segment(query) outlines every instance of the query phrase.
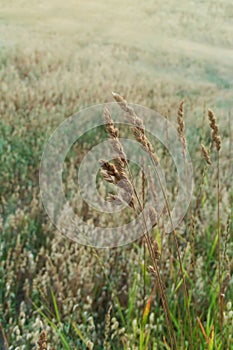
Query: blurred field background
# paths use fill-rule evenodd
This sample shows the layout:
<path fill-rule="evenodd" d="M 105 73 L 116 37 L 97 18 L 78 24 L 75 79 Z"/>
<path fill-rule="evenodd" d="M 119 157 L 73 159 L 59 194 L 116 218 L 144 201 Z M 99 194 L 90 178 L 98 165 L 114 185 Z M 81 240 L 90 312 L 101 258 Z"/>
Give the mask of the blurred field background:
<path fill-rule="evenodd" d="M 164 317 L 158 297 L 154 297 L 149 317 L 144 331 L 150 342 L 140 345 L 140 323 L 144 305 L 143 296 L 143 276 L 146 266 L 141 246 L 137 243 L 120 249 L 96 251 L 76 244 L 62 237 L 51 224 L 44 211 L 39 197 L 38 174 L 43 148 L 51 133 L 64 119 L 83 108 L 94 104 L 112 101 L 111 91 L 118 91 L 130 102 L 154 109 L 175 123 L 180 100 L 185 99 L 185 112 L 186 134 L 194 168 L 195 192 L 191 206 L 184 223 L 186 229 L 181 241 L 181 250 L 188 277 L 188 282 L 195 307 L 192 316 L 196 349 L 207 349 L 207 342 L 196 319 L 199 315 L 209 337 L 213 324 L 215 328 L 214 349 L 232 349 L 233 314 L 230 302 L 233 297 L 231 276 L 228 282 L 224 303 L 224 341 L 219 330 L 217 313 L 218 303 L 216 232 L 217 228 L 216 199 L 216 153 L 211 145 L 210 131 L 208 124 L 207 109 L 212 108 L 216 114 L 222 138 L 221 163 L 221 212 L 223 280 L 232 272 L 232 175 L 233 57 L 233 4 L 231 0 L 161 1 L 104 1 L 54 0 L 46 1 L 0 0 L 0 157 L 1 161 L 0 182 L 1 217 L 0 224 L 0 322 L 10 350 L 38 349 L 36 344 L 41 329 L 47 329 L 49 349 L 169 349 L 165 340 L 167 336 Z M 175 294 L 178 272 L 175 260 L 171 263 L 168 250 L 163 260 L 168 298 L 179 343 L 179 349 L 189 349 L 182 293 Z M 200 142 L 211 147 L 213 165 L 208 170 L 200 154 Z M 153 285 L 150 275 L 146 273 L 146 301 Z M 169 246 L 169 238 L 165 236 L 163 244 Z"/>

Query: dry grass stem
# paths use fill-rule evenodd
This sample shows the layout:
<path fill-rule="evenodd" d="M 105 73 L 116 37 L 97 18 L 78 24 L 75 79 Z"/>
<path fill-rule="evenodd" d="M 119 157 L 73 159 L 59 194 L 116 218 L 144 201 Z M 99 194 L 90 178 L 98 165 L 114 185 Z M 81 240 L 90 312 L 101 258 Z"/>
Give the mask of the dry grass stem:
<path fill-rule="evenodd" d="M 131 122 L 135 125 L 140 125 L 140 127 L 136 126 L 132 128 L 134 133 L 135 138 L 138 142 L 142 144 L 143 148 L 147 151 L 150 156 L 156 172 L 166 205 L 167 210 L 172 229 L 172 232 L 174 239 L 178 256 L 180 271 L 182 276 L 186 307 L 186 311 L 188 315 L 189 330 L 189 334 L 190 348 L 193 349 L 192 332 L 192 325 L 190 312 L 188 291 L 185 276 L 184 270 L 179 249 L 179 246 L 176 231 L 173 224 L 170 208 L 167 196 L 166 191 L 162 183 L 161 178 L 157 169 L 157 166 L 159 162 L 159 159 L 154 150 L 150 142 L 147 138 L 144 131 L 145 129 L 143 122 L 136 114 L 133 108 L 128 105 L 126 100 L 117 93 L 112 93 L 116 101 L 120 106 L 128 115 Z M 180 134 L 179 134 L 182 142 L 183 148 L 183 152 L 184 158 L 186 151 L 186 138 L 184 132 L 183 109 L 183 102 L 181 102 L 180 107 L 178 113 L 178 122 Z M 153 249 L 152 250 L 152 254 L 156 262 L 156 260 Z"/>
<path fill-rule="evenodd" d="M 144 227 L 144 235 L 147 245 L 149 253 L 153 266 L 153 272 L 156 278 L 159 290 L 167 324 L 167 328 L 169 336 L 172 349 L 176 349 L 176 340 L 170 314 L 169 308 L 165 291 L 164 285 L 162 281 L 157 263 L 158 257 L 158 252 L 153 243 L 149 234 L 147 226 L 145 217 L 144 217 L 142 204 L 139 198 L 127 160 L 126 159 L 125 164 L 130 175 L 130 180 L 124 169 L 125 168 L 121 169 L 122 175 L 122 180 L 115 179 L 114 184 L 119 187 L 119 186 L 124 189 L 123 195 L 121 195 L 124 201 L 128 202 L 129 198 L 126 198 L 129 194 L 131 197 L 129 204 L 132 209 L 136 210 L 134 204 L 136 200 L 139 207 L 139 211 L 142 212 L 143 223 Z M 117 94 L 113 94 L 118 103 L 120 103 L 121 107 L 129 114 L 134 125 L 137 123 L 137 126 L 133 127 L 133 129 L 137 135 L 140 134 L 140 142 L 143 138 L 143 145 L 147 145 L 147 149 L 151 154 L 152 146 L 148 146 L 149 142 L 144 133 L 144 127 L 142 121 L 137 117 L 132 108 L 128 106 L 126 102 L 121 96 Z M 117 143 L 119 142 L 118 137 L 119 134 L 114 125 L 109 112 L 106 109 L 104 113 L 105 119 L 107 124 L 106 129 L 112 139 L 113 138 Z M 117 171 L 117 177 L 119 176 L 119 172 L 112 166 L 106 161 L 100 160 L 100 165 L 102 169 L 108 173 L 108 175 L 112 176 L 116 178 L 115 174 Z M 149 213 L 150 221 L 151 219 L 154 226 L 157 222 L 157 217 L 155 212 L 151 209 Z M 120 145 L 120 149 L 122 149 L 122 145 Z"/>
<path fill-rule="evenodd" d="M 218 211 L 217 216 L 218 226 L 217 230 L 218 238 L 218 272 L 219 292 L 219 320 L 221 331 L 223 328 L 223 323 L 224 301 L 224 295 L 222 292 L 222 281 L 221 260 L 221 232 L 220 211 L 220 160 L 221 138 L 219 134 L 219 128 L 217 124 L 215 115 L 213 111 L 209 109 L 208 111 L 208 115 L 210 126 L 212 130 L 212 140 L 216 148 L 217 152 L 217 161 L 218 159 L 217 166 L 217 205 Z"/>

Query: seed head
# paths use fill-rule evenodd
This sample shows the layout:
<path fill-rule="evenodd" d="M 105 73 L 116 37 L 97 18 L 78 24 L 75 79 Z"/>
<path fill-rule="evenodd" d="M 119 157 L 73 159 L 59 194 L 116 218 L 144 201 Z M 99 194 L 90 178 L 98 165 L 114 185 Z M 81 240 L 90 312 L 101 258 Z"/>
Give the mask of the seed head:
<path fill-rule="evenodd" d="M 201 151 L 204 158 L 207 164 L 210 165 L 212 164 L 210 158 L 209 152 L 203 144 L 201 144 Z"/>

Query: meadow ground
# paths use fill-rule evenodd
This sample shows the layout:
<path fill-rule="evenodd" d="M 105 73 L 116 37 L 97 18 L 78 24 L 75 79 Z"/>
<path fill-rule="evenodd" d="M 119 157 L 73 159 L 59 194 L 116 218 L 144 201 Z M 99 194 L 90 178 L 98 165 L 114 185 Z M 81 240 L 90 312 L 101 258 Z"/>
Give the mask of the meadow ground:
<path fill-rule="evenodd" d="M 0 157 L 1 161 L 0 180 L 0 261 L 0 349 L 44 349 L 37 344 L 41 330 L 47 331 L 47 349 L 193 349 L 214 349 L 233 349 L 233 297 L 232 274 L 233 263 L 232 226 L 233 191 L 232 187 L 233 133 L 232 129 L 233 97 L 233 5 L 230 0 L 214 1 L 131 1 L 96 1 L 54 0 L 48 1 L 0 0 Z M 161 302 L 157 280 L 148 268 L 151 264 L 150 257 L 141 240 L 120 248 L 100 250 L 79 245 L 62 236 L 50 222 L 43 208 L 39 194 L 39 167 L 45 144 L 56 127 L 68 117 L 88 106 L 113 101 L 111 91 L 117 91 L 130 102 L 148 107 L 167 117 L 177 128 L 177 115 L 180 102 L 184 100 L 185 133 L 194 171 L 194 190 L 190 206 L 182 223 L 176 233 L 189 296 L 187 307 L 179 259 L 172 235 L 163 234 L 162 216 L 157 228 L 150 233 L 157 241 L 161 257 L 158 264 L 165 288 L 171 320 L 170 332 Z M 83 153 L 99 140 L 87 135 L 81 148 L 77 143 L 66 158 L 64 181 L 69 196 L 69 180 L 75 177 L 75 169 L 79 166 Z M 176 173 L 168 153 L 161 145 L 157 148 L 168 183 L 169 200 L 174 201 L 176 193 Z M 208 107 L 215 112 L 222 142 L 219 155 L 212 138 L 208 117 Z M 207 165 L 199 148 L 202 142 L 210 151 L 211 165 Z M 88 206 L 83 205 L 81 209 L 93 221 L 93 214 Z M 107 187 L 98 180 L 101 193 L 105 196 Z M 177 345 L 168 337 L 173 329 Z M 221 264 L 220 278 L 221 291 L 219 291 L 219 260 Z M 122 218 L 129 221 L 127 212 Z M 140 187 L 140 178 L 135 180 Z M 221 212 L 218 218 L 218 204 Z M 225 296 L 219 298 L 220 292 Z"/>

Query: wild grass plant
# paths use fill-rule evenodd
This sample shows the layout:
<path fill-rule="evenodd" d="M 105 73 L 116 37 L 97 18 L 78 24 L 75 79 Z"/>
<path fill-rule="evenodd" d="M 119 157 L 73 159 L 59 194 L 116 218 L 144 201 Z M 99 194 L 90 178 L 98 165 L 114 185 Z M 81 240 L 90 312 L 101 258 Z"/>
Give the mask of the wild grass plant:
<path fill-rule="evenodd" d="M 107 34 L 101 46 L 99 37 L 93 44 L 83 32 L 70 43 L 68 34 L 61 30 L 59 36 L 46 24 L 43 34 L 41 27 L 33 32 L 21 23 L 14 6 L 4 3 L 2 15 L 5 22 L 1 26 L 4 40 L 0 44 L 0 116 L 0 157 L 1 161 L 0 182 L 0 348 L 4 350 L 51 349 L 162 349 L 233 349 L 233 305 L 232 266 L 233 262 L 232 225 L 233 190 L 232 185 L 232 86 L 229 78 L 232 62 L 229 46 L 232 37 L 229 22 L 232 6 L 228 0 L 224 4 L 201 2 L 202 13 L 211 13 L 211 18 L 204 19 L 190 4 L 184 4 L 183 13 L 175 11 L 166 27 L 170 36 L 175 29 L 185 40 L 177 41 L 178 51 L 171 44 L 166 51 L 166 39 L 163 47 L 157 50 L 159 43 L 153 41 L 152 31 L 147 27 L 149 43 L 112 30 L 111 35 L 117 40 L 109 42 Z M 50 222 L 41 203 L 38 182 L 40 161 L 46 142 L 56 127 L 69 116 L 88 106 L 113 100 L 111 94 L 112 90 L 121 92 L 129 101 L 154 109 L 175 125 L 181 142 L 190 153 L 194 171 L 194 191 L 190 206 L 180 226 L 171 234 L 166 234 L 163 224 L 165 212 L 157 219 L 152 207 L 150 212 L 153 228 L 147 232 L 146 227 L 142 227 L 142 238 L 126 246 L 103 250 L 82 246 L 62 236 Z M 119 95 L 114 96 L 132 122 L 139 119 L 132 134 L 154 160 L 160 162 L 167 180 L 167 211 L 176 198 L 176 171 L 168 151 L 148 134 L 143 134 L 143 117 L 131 114 L 126 101 Z M 94 138 L 92 133 L 85 135 L 82 144 L 74 144 L 64 164 L 64 184 L 68 195 L 78 188 L 70 188 L 69 179 L 76 179 L 76 171 L 83 156 L 99 139 L 113 137 L 118 127 L 120 137 L 125 132 L 120 125 L 114 125 L 114 115 L 107 121 L 108 131 L 103 130 Z M 150 182 L 143 172 L 130 163 L 123 166 L 130 184 L 124 198 L 134 196 L 134 205 L 122 214 L 122 219 L 128 221 L 137 214 L 146 199 L 147 186 Z M 141 12 L 146 16 L 148 25 L 155 23 L 157 31 L 165 31 L 161 18 L 167 18 L 169 4 L 155 10 L 151 1 L 146 5 L 140 5 Z M 97 181 L 100 194 L 105 198 L 112 197 L 105 179 L 110 179 L 107 164 L 100 162 L 105 178 Z M 89 205 L 80 205 L 71 199 L 72 204 L 90 223 L 96 219 Z M 200 40 L 200 31 L 193 31 L 198 25 L 203 37 L 190 52 L 189 39 Z M 126 20 L 136 31 L 139 21 L 131 20 L 128 13 Z M 40 17 L 32 12 L 32 18 L 39 23 Z M 124 20 L 118 8 L 115 15 Z M 14 42 L 17 33 L 17 44 L 4 44 Z M 129 46 L 130 39 L 136 46 Z M 152 44 L 152 53 L 147 49 Z M 155 16 L 158 10 L 162 16 Z M 17 24 L 10 22 L 13 17 Z M 149 190 L 156 192 L 152 185 Z"/>

